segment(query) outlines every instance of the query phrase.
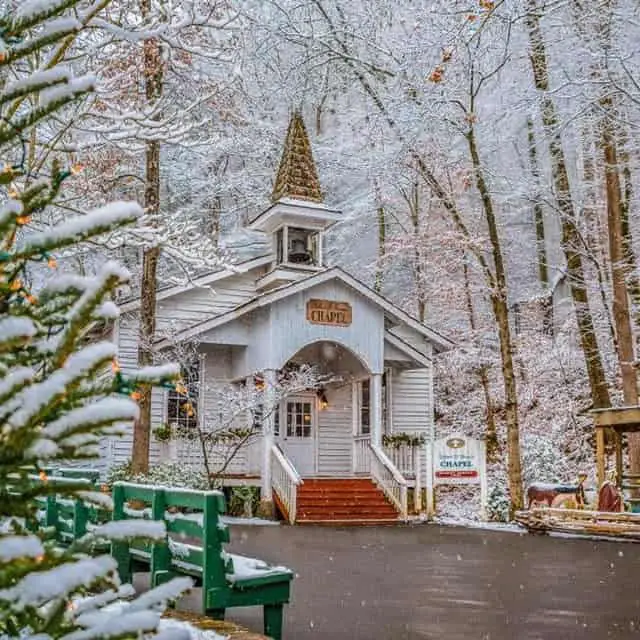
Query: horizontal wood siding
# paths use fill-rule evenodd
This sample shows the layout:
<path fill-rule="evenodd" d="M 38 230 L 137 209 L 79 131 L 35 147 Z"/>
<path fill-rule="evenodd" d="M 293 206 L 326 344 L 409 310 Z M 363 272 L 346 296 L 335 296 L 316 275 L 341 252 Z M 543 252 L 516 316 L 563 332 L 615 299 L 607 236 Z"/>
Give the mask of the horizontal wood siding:
<path fill-rule="evenodd" d="M 327 389 L 326 394 L 329 405 L 326 409 L 318 411 L 318 475 L 350 476 L 352 472 L 353 422 L 352 405 L 352 388 L 350 384 L 334 389 Z"/>
<path fill-rule="evenodd" d="M 123 314 L 118 321 L 118 361 L 123 373 L 132 372 L 137 368 L 138 354 L 138 330 L 139 324 L 135 316 L 131 314 Z M 123 464 L 131 459 L 132 441 L 132 426 L 129 426 L 121 437 L 111 437 L 106 444 L 108 463 L 109 467 Z"/>
<path fill-rule="evenodd" d="M 229 378 L 231 373 L 232 351 L 230 347 L 202 345 L 201 349 L 204 353 L 203 378 L 204 383 L 200 389 L 203 396 L 201 403 L 203 413 L 201 417 L 206 423 L 214 424 L 219 410 L 218 404 L 221 396 L 214 391 L 220 385 L 225 383 Z M 186 464 L 199 467 L 204 465 L 201 447 L 199 441 L 177 441 L 176 446 L 176 454 L 177 460 Z M 229 448 L 222 445 L 208 451 L 210 469 L 214 472 L 221 469 L 228 454 Z M 235 456 L 226 470 L 227 473 L 240 474 L 247 473 L 247 448 L 245 445 Z M 244 426 L 247 421 L 243 418 L 239 418 L 237 426 Z"/>
<path fill-rule="evenodd" d="M 433 421 L 432 367 L 424 369 L 405 371 L 393 370 L 391 387 L 392 393 L 392 433 L 423 433 L 427 439 L 430 437 Z M 427 459 L 425 446 L 420 449 L 421 486 L 426 486 L 426 469 Z"/>
<path fill-rule="evenodd" d="M 431 369 L 420 369 L 407 371 L 392 371 L 392 427 L 394 432 L 428 432 L 431 427 L 433 417 L 431 385 Z"/>
<path fill-rule="evenodd" d="M 255 275 L 251 273 L 235 275 L 213 284 L 211 288 L 205 287 L 193 289 L 159 302 L 157 312 L 158 332 L 179 330 L 198 323 L 231 310 L 248 301 L 256 295 L 255 282 Z"/>

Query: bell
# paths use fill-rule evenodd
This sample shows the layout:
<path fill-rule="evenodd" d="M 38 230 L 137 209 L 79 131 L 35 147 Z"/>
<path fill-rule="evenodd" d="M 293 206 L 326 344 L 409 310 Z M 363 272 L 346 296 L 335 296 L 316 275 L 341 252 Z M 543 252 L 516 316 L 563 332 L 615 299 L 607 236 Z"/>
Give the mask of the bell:
<path fill-rule="evenodd" d="M 294 238 L 291 243 L 291 247 L 289 253 L 289 261 L 293 263 L 309 263 L 311 260 L 311 254 L 307 249 L 304 240 L 298 238 Z"/>

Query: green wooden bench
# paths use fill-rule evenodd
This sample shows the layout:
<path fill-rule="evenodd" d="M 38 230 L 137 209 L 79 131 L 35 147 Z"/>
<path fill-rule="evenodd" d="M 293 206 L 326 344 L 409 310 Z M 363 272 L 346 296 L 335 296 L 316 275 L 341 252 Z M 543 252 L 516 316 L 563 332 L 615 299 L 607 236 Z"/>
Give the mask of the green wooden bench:
<path fill-rule="evenodd" d="M 55 493 L 36 499 L 39 507 L 37 514 L 37 524 L 45 539 L 54 540 L 61 546 L 69 546 L 73 541 L 82 537 L 95 526 L 111 520 L 111 512 L 79 498 L 71 499 Z M 58 487 L 62 490 L 66 486 L 72 485 L 77 487 L 79 482 L 86 482 L 87 490 L 95 490 L 98 477 L 98 473 L 88 475 L 86 470 L 75 470 L 66 470 L 64 475 L 56 475 L 57 470 L 51 470 L 52 475 L 48 475 L 47 484 L 54 488 Z M 104 544 L 96 543 L 94 547 L 96 551 L 108 550 L 109 546 Z M 39 476 L 33 476 L 33 482 L 42 482 Z"/>
<path fill-rule="evenodd" d="M 269 566 L 258 560 L 230 554 L 224 551 L 223 545 L 229 542 L 229 530 L 219 517 L 226 510 L 223 494 L 215 491 L 206 492 L 156 487 L 126 483 L 116 483 L 113 488 L 114 520 L 145 518 L 165 521 L 168 534 L 167 539 L 152 544 L 117 542 L 112 543 L 112 554 L 118 563 L 121 579 L 128 583 L 137 567 L 143 567 L 150 572 L 152 586 L 156 586 L 177 575 L 187 575 L 193 577 L 198 585 L 202 586 L 202 612 L 216 619 L 224 619 L 226 608 L 263 605 L 264 634 L 278 640 L 282 639 L 283 605 L 289 602 L 292 572 L 286 568 Z"/>

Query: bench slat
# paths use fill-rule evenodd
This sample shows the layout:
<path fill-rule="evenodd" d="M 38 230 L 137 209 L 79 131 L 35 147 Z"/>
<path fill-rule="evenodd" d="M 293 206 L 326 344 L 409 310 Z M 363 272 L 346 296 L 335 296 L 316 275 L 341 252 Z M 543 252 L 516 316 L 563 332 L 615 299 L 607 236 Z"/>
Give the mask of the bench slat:
<path fill-rule="evenodd" d="M 201 539 L 203 535 L 203 530 L 201 525 L 194 520 L 184 519 L 177 515 L 174 518 L 172 513 L 171 517 L 165 516 L 165 519 L 167 531 L 172 533 L 183 534 L 190 537 Z"/>

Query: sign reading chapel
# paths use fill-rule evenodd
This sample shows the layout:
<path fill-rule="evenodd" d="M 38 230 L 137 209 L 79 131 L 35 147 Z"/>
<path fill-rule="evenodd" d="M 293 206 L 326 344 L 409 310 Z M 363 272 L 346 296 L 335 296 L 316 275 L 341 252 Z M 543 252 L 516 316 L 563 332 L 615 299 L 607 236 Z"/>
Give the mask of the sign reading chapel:
<path fill-rule="evenodd" d="M 306 317 L 309 322 L 316 324 L 339 326 L 350 326 L 352 322 L 352 309 L 350 304 L 346 302 L 338 302 L 329 300 L 311 299 L 307 301 L 306 313 Z"/>

